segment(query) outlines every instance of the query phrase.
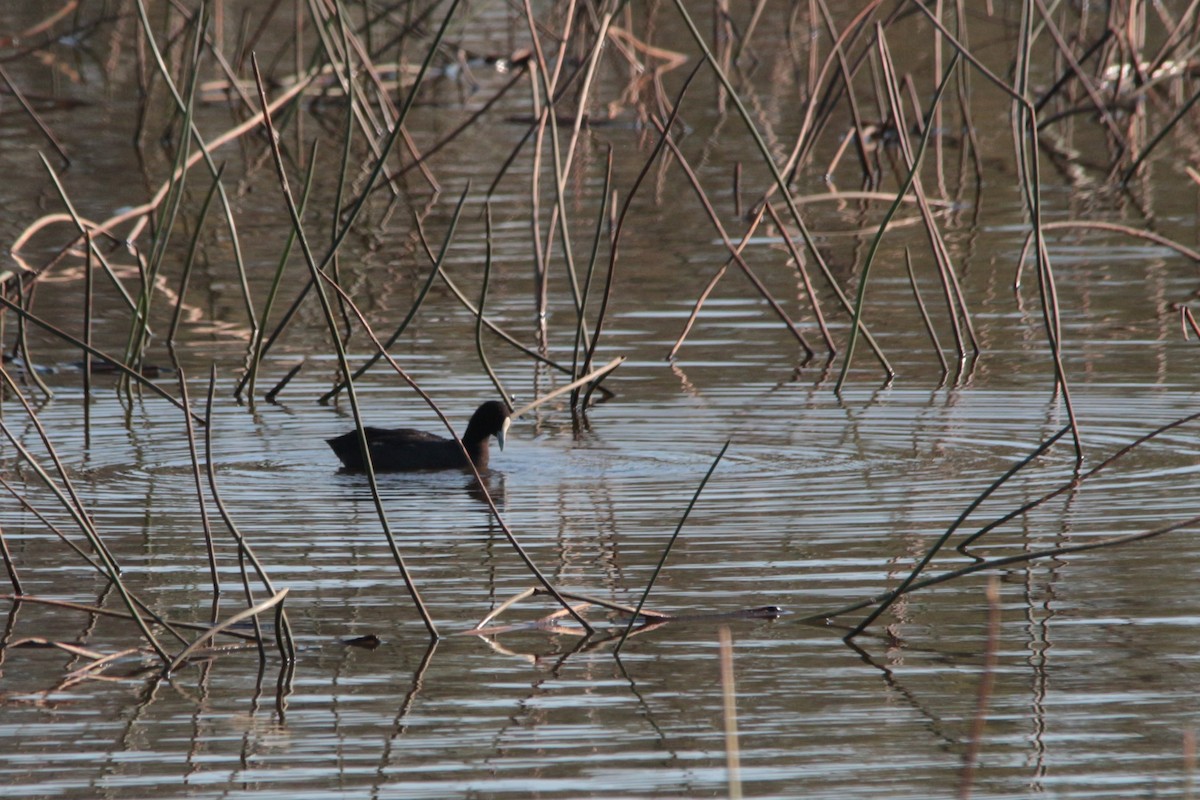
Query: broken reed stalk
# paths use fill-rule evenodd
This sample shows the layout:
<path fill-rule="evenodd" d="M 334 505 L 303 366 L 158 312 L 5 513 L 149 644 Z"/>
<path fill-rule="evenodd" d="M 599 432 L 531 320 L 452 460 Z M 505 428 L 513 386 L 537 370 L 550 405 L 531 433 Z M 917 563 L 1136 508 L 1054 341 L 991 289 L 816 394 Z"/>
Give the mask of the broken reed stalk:
<path fill-rule="evenodd" d="M 686 521 L 702 492 L 731 443 L 731 439 L 726 441 L 694 493 L 675 529 L 665 546 L 658 562 L 626 627 L 614 649 L 614 655 L 618 654 L 636 623 L 643 607 L 657 579 L 663 568 L 673 546 Z"/>
<path fill-rule="evenodd" d="M 907 592 L 916 583 L 919 576 L 972 512 L 1005 483 L 1022 469 L 1044 453 L 1069 431 L 1069 425 L 1044 441 L 1026 457 L 1017 462 L 973 500 L 954 522 L 949 527 L 928 549 L 923 557 L 899 586 L 878 602 L 877 608 L 858 624 L 845 638 L 850 639 L 856 636 L 864 630 L 889 608 L 893 602 Z"/>
<path fill-rule="evenodd" d="M 606 376 L 624 362 L 627 359 L 623 356 L 614 359 L 602 367 L 595 369 L 572 382 L 537 397 L 525 405 L 513 410 L 511 416 L 515 418 L 523 416 L 532 410 L 567 392 L 575 390 L 586 385 L 590 391 Z"/>
<path fill-rule="evenodd" d="M 398 115 L 368 175 L 361 183 L 361 189 L 357 198 L 344 215 L 344 220 L 317 267 L 317 271 L 323 273 L 338 252 L 345 238 L 354 227 L 375 186 L 386 167 L 386 161 L 401 134 L 405 120 L 414 103 L 434 55 L 438 51 L 461 0 L 450 0 L 449 7 L 427 50 L 426 54 L 418 70 L 412 87 L 407 95 Z M 262 357 L 268 352 L 291 321 L 309 292 L 319 281 L 311 275 L 262 347 Z M 255 125 L 264 124 L 275 106 L 265 107 L 256 116 Z M 249 377 L 248 373 L 239 380 L 235 388 L 235 397 L 242 392 Z M 336 337 L 336 327 L 331 332 Z"/>
<path fill-rule="evenodd" d="M 169 663 L 164 669 L 164 675 L 169 675 L 175 671 L 197 651 L 214 638 L 248 617 L 256 619 L 259 614 L 272 608 L 277 608 L 277 618 L 282 612 L 282 603 L 288 593 L 288 588 L 284 588 L 271 597 L 234 615 L 220 623 L 207 628 Z M 292 656 L 294 660 L 294 651 Z"/>
<path fill-rule="evenodd" d="M 271 115 L 264 112 L 263 121 L 281 193 L 310 275 L 308 286 L 316 286 L 316 293 L 337 358 L 341 374 L 349 376 L 351 372 L 343 344 L 339 336 L 332 306 L 321 282 L 321 278 L 329 278 L 317 264 L 305 233 L 291 190 Z M 350 404 L 375 508 L 383 531 L 406 586 L 431 639 L 438 638 L 436 626 L 419 593 L 397 544 L 380 497 L 353 380 L 349 379 L 346 385 L 347 398 Z M 260 75 L 256 56 L 252 54 L 251 59 L 260 101 L 263 109 L 268 107 L 266 92 Z M 354 220 L 349 220 L 342 232 L 342 237 Z M 364 193 L 369 190 L 369 183 Z"/>
<path fill-rule="evenodd" d="M 66 600 L 55 600 L 48 597 L 40 597 L 29 595 L 0 595 L 0 600 L 21 603 L 37 603 L 43 606 L 52 606 L 56 608 L 65 608 L 97 616 L 107 616 L 114 619 L 133 619 L 133 616 L 125 612 L 116 612 L 112 609 L 95 606 L 86 606 L 82 603 L 76 603 Z M 211 626 L 198 622 L 189 622 L 182 620 L 161 620 L 166 624 L 173 627 L 177 627 L 182 631 L 207 631 Z M 227 636 L 252 642 L 255 634 L 242 631 L 235 631 L 225 628 L 221 632 L 222 636 Z M 188 644 L 187 639 L 181 638 L 181 643 Z"/>
<path fill-rule="evenodd" d="M 212 413 L 216 379 L 215 362 L 210 368 L 205 410 L 205 463 L 210 492 L 223 522 L 237 546 L 243 584 L 248 606 L 253 607 L 255 602 L 245 567 L 246 560 L 252 565 L 259 581 L 267 591 L 274 595 L 278 594 L 267 572 L 234 522 L 225 505 L 218 489 L 212 449 Z M 294 640 L 286 613 L 282 605 L 277 605 L 276 610 L 276 630 L 275 641 L 284 662 L 295 660 Z M 257 617 L 253 618 L 260 654 L 265 656 L 264 641 Z"/>
<path fill-rule="evenodd" d="M 933 131 L 933 125 L 926 125 L 909 170 L 895 198 L 883 218 L 867 252 L 858 281 L 858 290 L 854 308 L 853 318 L 842 367 L 834 388 L 835 393 L 841 393 L 850 368 L 858 337 L 870 270 L 890 221 L 898 210 L 902 201 L 914 184 L 922 163 L 922 158 Z M 936 107 L 943 97 L 958 63 L 957 54 L 952 60 L 935 93 L 930 107 Z M 882 27 L 877 24 L 876 39 L 881 49 L 881 57 L 885 62 L 889 59 Z M 898 118 L 896 124 L 902 124 Z"/>

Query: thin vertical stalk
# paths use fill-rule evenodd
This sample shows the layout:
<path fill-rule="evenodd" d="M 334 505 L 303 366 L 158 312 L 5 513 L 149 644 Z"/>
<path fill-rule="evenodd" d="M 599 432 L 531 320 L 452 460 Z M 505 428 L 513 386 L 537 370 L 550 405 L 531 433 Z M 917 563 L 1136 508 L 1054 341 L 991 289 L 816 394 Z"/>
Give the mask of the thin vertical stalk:
<path fill-rule="evenodd" d="M 483 367 L 508 408 L 511 412 L 513 405 L 511 395 L 506 391 L 500 379 L 489 362 L 483 346 L 482 334 L 484 313 L 493 261 L 493 237 L 491 204 L 490 200 L 485 202 L 485 243 L 486 251 L 483 275 L 475 327 L 475 340 L 477 352 Z"/>
<path fill-rule="evenodd" d="M 692 497 L 673 533 L 669 539 L 633 613 L 623 633 L 614 650 L 614 654 L 619 653 L 640 615 L 642 609 L 656 581 L 664 566 L 672 548 L 676 540 L 699 497 L 730 445 L 732 440 L 727 440 L 714 460 Z"/>
<path fill-rule="evenodd" d="M 308 241 L 290 188 L 270 113 L 264 113 L 263 120 L 282 194 L 303 255 L 310 271 L 309 286 L 314 286 L 342 374 L 349 376 L 351 372 L 343 344 L 339 336 L 332 306 L 321 282 L 322 277 L 328 278 L 316 262 Z M 436 626 L 423 601 L 396 542 L 379 494 L 353 380 L 349 379 L 346 384 L 347 397 L 350 404 L 367 473 L 373 500 L 387 542 L 411 597 L 431 638 L 439 638 Z M 252 53 L 252 64 L 261 105 L 265 110 L 268 106 L 266 92 L 260 75 L 256 57 Z"/>
<path fill-rule="evenodd" d="M 267 572 L 234 522 L 221 496 L 217 482 L 212 447 L 212 413 L 216 379 L 215 362 L 210 368 L 205 410 L 205 461 L 210 493 L 221 517 L 238 548 L 239 561 L 242 565 L 242 576 L 248 607 L 256 605 L 250 588 L 244 564 L 247 560 L 254 569 L 258 579 L 265 589 L 273 595 L 278 594 Z M 295 654 L 294 641 L 288 619 L 282 607 L 277 606 L 276 643 L 282 658 L 286 661 L 293 660 Z M 255 625 L 261 651 L 263 640 L 256 617 Z"/>
<path fill-rule="evenodd" d="M 607 150 L 605 175 L 600 204 L 597 216 L 595 230 L 581 297 L 581 308 L 586 309 L 589 297 L 601 243 L 606 226 L 606 218 L 609 213 L 613 163 L 613 150 L 610 144 Z M 581 347 L 586 348 L 586 321 L 584 313 L 579 313 L 576 320 L 577 324 L 571 371 L 573 377 L 580 377 L 580 360 Z M 576 407 L 579 399 L 579 391 L 572 391 L 571 408 Z"/>
<path fill-rule="evenodd" d="M 225 165 L 222 164 L 213 180 L 202 204 L 181 273 L 180 284 L 176 300 L 175 308 L 166 339 L 168 344 L 174 344 L 181 320 L 191 274 L 198 250 L 200 238 L 209 209 L 219 187 Z"/>
<path fill-rule="evenodd" d="M 936 333 L 919 290 L 913 269 L 910 249 L 905 247 L 905 263 L 911 289 L 925 328 L 942 368 L 944 378 L 949 371 L 947 362 L 943 353 Z"/>
<path fill-rule="evenodd" d="M 92 325 L 94 290 L 94 280 L 93 245 L 90 232 L 85 234 L 85 291 L 83 315 L 83 341 L 87 348 L 91 347 L 92 341 Z M 92 368 L 92 357 L 90 349 L 85 349 L 83 353 L 83 381 L 84 403 L 85 412 L 90 411 Z"/>
<path fill-rule="evenodd" d="M 256 328 L 252 337 L 247 393 L 250 398 L 254 398 L 257 374 L 262 362 L 265 327 L 270 317 L 295 240 L 295 231 L 290 228 L 261 312 L 262 325 Z M 316 170 L 317 160 L 317 141 L 314 140 L 309 155 L 309 167 L 301 193 L 299 212 L 302 218 L 306 210 Z M 240 394 L 240 385 L 236 394 Z"/>
<path fill-rule="evenodd" d="M 890 221 L 897 211 L 911 187 L 921 166 L 922 158 L 933 131 L 933 125 L 926 125 L 909 171 L 889 209 L 885 214 L 867 253 L 861 272 L 854 312 L 854 318 L 846 348 L 846 354 L 839 376 L 835 385 L 835 393 L 840 393 L 849 372 L 858 336 L 868 282 L 869 272 Z M 939 104 L 948 86 L 959 59 L 957 55 L 951 60 L 950 66 L 940 82 L 932 103 L 933 108 Z M 884 42 L 882 28 L 877 24 L 877 41 Z"/>
<path fill-rule="evenodd" d="M 0 526 L 0 555 L 3 559 L 6 571 L 8 575 L 14 594 L 19 596 L 24 594 L 19 575 L 12 558 L 6 539 L 4 535 L 2 526 Z"/>
<path fill-rule="evenodd" d="M 372 193 L 373 188 L 386 168 L 386 161 L 396 142 L 400 138 L 403 125 L 421 87 L 434 55 L 438 52 L 449 26 L 462 0 L 450 0 L 449 7 L 441 24 L 429 45 L 425 57 L 416 73 L 412 87 L 407 95 L 390 133 L 366 178 L 362 181 L 359 195 L 345 215 L 345 220 L 317 266 L 318 272 L 323 272 L 332 261 L 346 237 L 353 228 Z M 266 354 L 293 318 L 307 294 L 318 281 L 310 277 L 263 346 L 262 355 Z M 240 380 L 235 389 L 235 394 L 242 390 L 249 378 L 248 372 Z M 265 121 L 270 113 L 262 113 Z"/>
<path fill-rule="evenodd" d="M 740 770 L 740 753 L 736 704 L 735 676 L 733 666 L 733 649 L 730 628 L 723 624 L 718 630 L 720 673 L 723 703 L 723 721 L 729 794 L 731 800 L 740 800 L 742 793 Z"/>
<path fill-rule="evenodd" d="M 184 416 L 190 458 L 192 463 L 194 480 L 213 592 L 214 619 L 221 592 L 216 555 L 209 516 L 206 510 L 200 466 L 193 423 L 191 414 L 185 411 Z M 190 409 L 185 371 L 177 362 L 176 367 L 180 389 L 180 397 L 186 409 Z"/>
<path fill-rule="evenodd" d="M 422 306 L 437 276 L 442 273 L 443 266 L 454 238 L 460 218 L 470 191 L 470 182 L 468 181 L 453 212 L 446 234 L 429 274 L 404 318 L 384 344 L 384 349 L 390 349 L 398 340 L 411 323 Z M 349 379 L 344 378 L 336 382 L 332 388 L 319 398 L 319 402 L 323 404 L 328 402 L 347 387 L 348 380 L 358 380 L 379 361 L 381 355 L 377 352 L 372 355 L 350 375 Z M 482 310 L 472 309 L 477 316 L 482 314 Z"/>

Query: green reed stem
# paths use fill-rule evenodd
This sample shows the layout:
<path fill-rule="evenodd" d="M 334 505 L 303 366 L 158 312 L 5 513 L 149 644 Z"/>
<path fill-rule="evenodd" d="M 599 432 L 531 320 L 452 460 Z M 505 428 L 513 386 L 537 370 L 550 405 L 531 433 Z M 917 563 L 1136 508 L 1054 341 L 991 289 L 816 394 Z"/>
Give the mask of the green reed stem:
<path fill-rule="evenodd" d="M 209 148 L 187 111 L 194 98 L 185 101 L 178 90 L 155 39 L 143 0 L 137 0 L 137 10 L 146 42 L 160 74 L 178 109 L 186 114 L 188 120 L 186 130 L 192 135 L 212 178 L 217 177 L 219 170 L 212 158 Z M 252 330 L 257 329 L 258 323 L 254 314 L 240 241 L 232 209 L 223 183 L 218 183 L 218 191 L 230 237 L 230 242 L 248 319 Z M 203 39 L 203 4 L 197 14 L 196 28 L 199 38 Z M 193 82 L 198 76 L 198 57 L 192 62 L 197 68 L 193 73 Z"/>

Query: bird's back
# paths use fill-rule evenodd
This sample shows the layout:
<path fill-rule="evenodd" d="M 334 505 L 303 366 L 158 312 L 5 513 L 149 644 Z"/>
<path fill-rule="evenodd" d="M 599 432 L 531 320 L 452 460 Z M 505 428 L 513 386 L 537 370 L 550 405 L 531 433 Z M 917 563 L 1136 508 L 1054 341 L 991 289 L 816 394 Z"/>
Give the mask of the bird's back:
<path fill-rule="evenodd" d="M 381 471 L 394 471 L 459 468 L 466 467 L 467 462 L 457 441 L 414 429 L 389 429 L 366 427 L 364 431 L 369 448 L 374 469 Z M 344 466 L 349 469 L 364 469 L 365 465 L 360 446 L 357 430 L 326 440 Z M 480 452 L 472 455 L 478 468 L 485 468 L 487 461 L 487 448 L 485 442 Z"/>

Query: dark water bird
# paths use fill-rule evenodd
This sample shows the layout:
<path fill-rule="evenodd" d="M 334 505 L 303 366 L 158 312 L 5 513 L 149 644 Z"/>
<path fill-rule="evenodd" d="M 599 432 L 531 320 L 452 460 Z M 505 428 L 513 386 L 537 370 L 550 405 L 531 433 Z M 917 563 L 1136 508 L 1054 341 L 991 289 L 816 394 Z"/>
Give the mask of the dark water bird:
<path fill-rule="evenodd" d="M 468 466 L 462 450 L 456 440 L 413 429 L 388 429 L 365 427 L 364 431 L 375 471 L 394 471 L 460 469 Z M 473 414 L 461 442 L 478 470 L 486 469 L 489 459 L 489 439 L 494 436 L 502 451 L 511 419 L 508 408 L 500 401 L 489 401 L 482 404 Z M 365 467 L 357 430 L 326 440 L 346 469 L 361 470 Z"/>

